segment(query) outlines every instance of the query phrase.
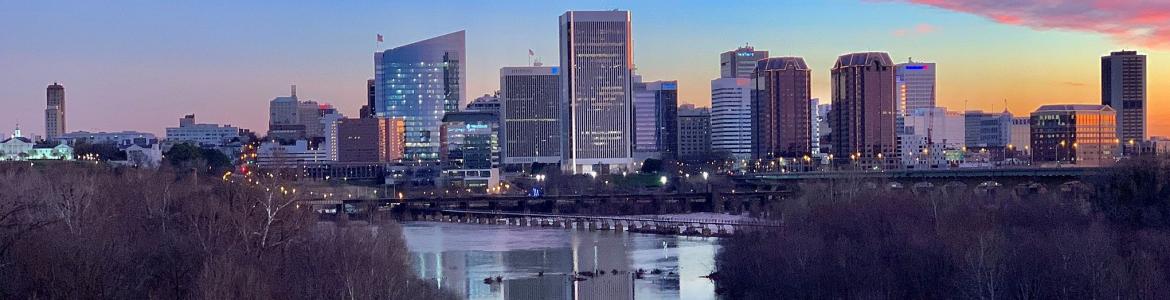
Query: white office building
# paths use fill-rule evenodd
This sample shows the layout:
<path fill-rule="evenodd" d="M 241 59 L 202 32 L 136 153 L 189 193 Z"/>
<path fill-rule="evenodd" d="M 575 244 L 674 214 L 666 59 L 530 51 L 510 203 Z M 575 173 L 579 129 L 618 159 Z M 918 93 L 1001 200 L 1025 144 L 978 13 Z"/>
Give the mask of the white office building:
<path fill-rule="evenodd" d="M 562 168 L 574 174 L 613 171 L 632 168 L 631 123 L 633 54 L 630 11 L 568 11 L 560 17 L 560 52 L 562 75 Z"/>
<path fill-rule="evenodd" d="M 965 119 L 962 113 L 948 110 L 942 106 L 933 108 L 920 108 L 909 110 L 904 117 L 904 131 L 898 135 L 900 146 L 898 150 L 904 165 L 914 165 L 924 167 L 942 167 L 948 164 L 961 163 L 961 157 L 953 154 L 957 151 L 961 151 L 965 144 L 966 132 Z M 952 154 L 949 158 L 948 153 Z"/>
<path fill-rule="evenodd" d="M 209 124 L 202 124 L 196 123 L 194 114 L 184 116 L 180 121 L 178 127 L 172 127 L 166 128 L 166 139 L 172 142 L 190 142 L 198 144 L 202 146 L 217 147 L 226 145 L 234 140 L 238 140 L 240 136 L 240 129 L 229 125 Z"/>
<path fill-rule="evenodd" d="M 711 81 L 711 97 L 712 105 L 710 114 L 712 151 L 725 152 L 737 159 L 750 159 L 752 152 L 752 134 L 751 79 L 745 78 L 720 78 Z"/>

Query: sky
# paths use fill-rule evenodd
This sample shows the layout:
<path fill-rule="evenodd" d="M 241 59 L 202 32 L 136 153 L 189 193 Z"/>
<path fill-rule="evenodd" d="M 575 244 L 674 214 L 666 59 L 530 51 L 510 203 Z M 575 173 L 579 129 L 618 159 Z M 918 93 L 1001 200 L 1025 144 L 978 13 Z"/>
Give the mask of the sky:
<path fill-rule="evenodd" d="M 229 124 L 263 132 L 267 129 L 267 104 L 272 98 L 287 95 L 291 84 L 297 84 L 298 96 L 333 104 L 352 117 L 366 101 L 366 79 L 373 77 L 373 52 L 379 49 L 375 36 L 384 35 L 384 49 L 455 31 L 466 30 L 468 99 L 497 90 L 499 67 L 527 65 L 529 48 L 547 65 L 558 65 L 558 16 L 568 10 L 631 10 L 635 65 L 645 80 L 679 80 L 680 102 L 706 106 L 710 103 L 710 80 L 719 76 L 719 53 L 747 44 L 776 56 L 803 56 L 812 70 L 813 98 L 830 99 L 829 70 L 839 54 L 864 51 L 886 51 L 897 63 L 909 59 L 937 63 L 938 104 L 954 110 L 983 109 L 1025 115 L 1046 103 L 1100 103 L 1100 56 L 1122 49 L 1136 50 L 1148 56 L 1149 134 L 1170 137 L 1170 1 L 1057 0 L 1021 2 L 1012 0 L 794 1 L 780 0 L 711 1 L 227 1 L 34 1 L 0 0 L 0 126 L 6 136 L 19 121 L 26 135 L 44 134 L 45 87 L 57 81 L 66 87 L 67 131 L 143 131 L 161 134 L 186 114 L 195 113 L 199 122 Z"/>

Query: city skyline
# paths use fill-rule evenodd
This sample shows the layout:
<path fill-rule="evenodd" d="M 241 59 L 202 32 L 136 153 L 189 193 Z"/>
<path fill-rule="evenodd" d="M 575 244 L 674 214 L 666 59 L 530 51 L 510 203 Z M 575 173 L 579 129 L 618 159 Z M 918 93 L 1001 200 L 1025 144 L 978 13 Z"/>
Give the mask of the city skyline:
<path fill-rule="evenodd" d="M 298 84 L 305 98 L 331 104 L 352 117 L 367 98 L 361 82 L 374 76 L 369 61 L 371 53 L 459 30 L 467 30 L 467 100 L 498 89 L 499 67 L 527 65 L 527 49 L 531 49 L 547 65 L 558 62 L 556 18 L 566 10 L 615 9 L 631 11 L 637 73 L 651 79 L 670 78 L 679 80 L 679 104 L 710 105 L 709 81 L 719 76 L 718 54 L 749 44 L 777 56 L 805 56 L 811 70 L 812 98 L 830 99 L 829 71 L 838 54 L 873 50 L 888 52 L 896 63 L 910 58 L 938 63 L 938 104 L 953 110 L 1003 111 L 1004 99 L 1014 115 L 1025 115 L 1046 103 L 1100 103 L 1100 57 L 1121 49 L 1136 50 L 1149 58 L 1149 136 L 1170 136 L 1170 94 L 1167 43 L 1155 40 L 1131 40 L 1087 29 L 1045 25 L 1043 12 L 1029 10 L 1000 18 L 978 7 L 956 6 L 937 7 L 898 2 L 834 2 L 830 3 L 750 2 L 720 5 L 664 2 L 533 3 L 501 9 L 486 3 L 407 5 L 364 3 L 341 5 L 310 4 L 267 10 L 273 3 L 237 4 L 230 8 L 204 3 L 145 3 L 120 14 L 86 14 L 111 9 L 105 5 L 82 3 L 59 3 L 51 13 L 37 10 L 44 5 L 16 3 L 0 15 L 0 24 L 16 29 L 0 36 L 7 50 L 0 57 L 0 67 L 11 72 L 0 73 L 0 99 L 7 109 L 0 112 L 5 131 L 20 122 L 26 136 L 43 135 L 44 87 L 56 81 L 68 89 L 70 130 L 103 131 L 139 130 L 158 134 L 184 114 L 197 114 L 205 121 L 264 131 L 268 100 L 286 93 L 289 84 Z M 787 20 L 744 20 L 740 23 L 714 22 L 743 6 L 784 7 L 801 13 Z M 832 24 L 831 10 L 841 7 L 854 8 L 841 13 L 856 16 L 872 10 L 906 16 L 892 20 L 868 20 L 864 29 Z M 116 118 L 126 111 L 147 112 L 131 118 Z M 387 40 L 380 49 L 373 40 L 379 32 Z M 688 47 L 678 49 L 678 40 L 687 41 Z"/>

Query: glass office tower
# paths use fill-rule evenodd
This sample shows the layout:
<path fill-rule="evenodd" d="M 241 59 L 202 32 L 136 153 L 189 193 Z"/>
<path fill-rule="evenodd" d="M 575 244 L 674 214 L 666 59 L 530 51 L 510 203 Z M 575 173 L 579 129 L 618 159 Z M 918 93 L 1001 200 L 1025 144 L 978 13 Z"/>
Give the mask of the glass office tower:
<path fill-rule="evenodd" d="M 464 82 L 466 65 L 465 56 L 465 35 L 463 30 L 375 53 L 375 112 L 378 117 L 401 118 L 405 123 L 404 161 L 432 161 L 438 159 L 440 143 L 439 134 L 444 113 L 457 111 L 466 95 L 466 87 Z"/>

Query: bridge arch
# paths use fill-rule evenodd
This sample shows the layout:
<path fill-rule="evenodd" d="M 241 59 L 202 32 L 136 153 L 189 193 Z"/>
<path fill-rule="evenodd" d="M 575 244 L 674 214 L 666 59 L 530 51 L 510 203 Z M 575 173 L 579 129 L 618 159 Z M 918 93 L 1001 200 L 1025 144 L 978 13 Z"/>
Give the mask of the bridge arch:
<path fill-rule="evenodd" d="M 960 181 L 951 181 L 945 184 L 944 184 L 942 188 L 944 192 L 950 195 L 956 195 L 964 193 L 968 190 L 968 185 Z"/>

